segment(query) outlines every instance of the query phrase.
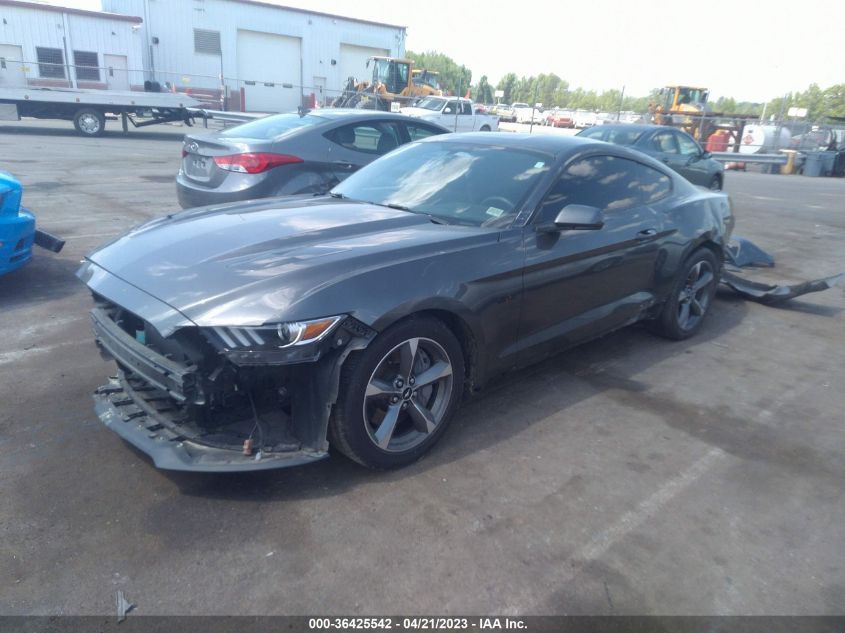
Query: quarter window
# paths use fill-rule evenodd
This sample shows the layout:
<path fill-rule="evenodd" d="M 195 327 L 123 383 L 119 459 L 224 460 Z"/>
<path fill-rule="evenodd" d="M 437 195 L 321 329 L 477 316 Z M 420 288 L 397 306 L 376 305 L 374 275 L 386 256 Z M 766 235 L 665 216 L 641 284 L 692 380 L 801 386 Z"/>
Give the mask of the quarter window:
<path fill-rule="evenodd" d="M 370 154 L 381 155 L 393 150 L 401 144 L 396 128 L 393 124 L 368 122 L 343 126 L 327 134 L 329 140 L 345 148 Z"/>
<path fill-rule="evenodd" d="M 420 140 L 441 133 L 437 130 L 431 128 L 413 124 L 406 124 L 406 128 L 410 139 L 412 141 Z"/>
<path fill-rule="evenodd" d="M 670 195 L 672 190 L 672 181 L 669 177 L 655 169 L 639 163 L 635 163 L 636 181 L 641 194 L 643 204 L 652 204 Z"/>
<path fill-rule="evenodd" d="M 36 47 L 36 53 L 40 77 L 48 78 L 66 79 L 63 53 L 61 49 L 54 48 Z"/>

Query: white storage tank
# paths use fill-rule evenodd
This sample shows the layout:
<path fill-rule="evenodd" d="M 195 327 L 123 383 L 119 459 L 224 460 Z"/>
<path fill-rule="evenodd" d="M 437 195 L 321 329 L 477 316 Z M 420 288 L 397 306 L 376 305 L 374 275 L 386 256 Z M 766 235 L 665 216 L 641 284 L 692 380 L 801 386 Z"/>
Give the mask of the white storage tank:
<path fill-rule="evenodd" d="M 772 125 L 749 124 L 744 127 L 741 137 L 739 152 L 744 154 L 767 153 L 773 152 L 777 150 L 789 148 L 791 136 L 790 131 L 784 127 L 780 128 L 779 140 L 776 142 L 778 135 L 778 126 Z"/>

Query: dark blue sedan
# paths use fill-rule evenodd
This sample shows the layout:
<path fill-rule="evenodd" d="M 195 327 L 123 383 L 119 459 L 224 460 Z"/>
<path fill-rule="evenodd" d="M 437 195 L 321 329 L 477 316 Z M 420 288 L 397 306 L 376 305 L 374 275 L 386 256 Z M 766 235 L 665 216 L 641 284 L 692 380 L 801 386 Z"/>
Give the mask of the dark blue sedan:
<path fill-rule="evenodd" d="M 582 130 L 577 136 L 609 142 L 614 144 L 627 146 L 656 158 L 694 184 L 714 190 L 721 190 L 724 183 L 724 170 L 723 165 L 702 149 L 696 140 L 684 131 L 665 126 L 641 124 L 606 124 Z"/>

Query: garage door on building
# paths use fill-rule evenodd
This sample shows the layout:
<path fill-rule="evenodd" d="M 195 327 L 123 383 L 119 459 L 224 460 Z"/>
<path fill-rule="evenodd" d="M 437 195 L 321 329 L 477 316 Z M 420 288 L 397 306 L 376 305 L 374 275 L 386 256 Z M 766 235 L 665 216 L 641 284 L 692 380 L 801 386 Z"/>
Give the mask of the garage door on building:
<path fill-rule="evenodd" d="M 243 30 L 238 30 L 237 39 L 237 59 L 238 77 L 244 90 L 245 111 L 268 112 L 277 112 L 295 110 L 301 104 L 301 39 L 275 34 Z"/>
<path fill-rule="evenodd" d="M 373 56 L 389 56 L 390 50 L 341 43 L 340 50 L 340 89 L 344 88 L 349 77 L 353 77 L 359 81 L 366 79 L 369 80 L 372 75 L 372 66 L 366 67 L 367 60 Z"/>

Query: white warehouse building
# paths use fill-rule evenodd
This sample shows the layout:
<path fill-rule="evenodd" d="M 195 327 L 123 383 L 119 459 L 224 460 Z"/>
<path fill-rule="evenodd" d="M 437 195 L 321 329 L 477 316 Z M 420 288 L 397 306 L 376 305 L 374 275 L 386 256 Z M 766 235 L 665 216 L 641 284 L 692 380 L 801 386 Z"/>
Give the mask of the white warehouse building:
<path fill-rule="evenodd" d="M 202 99 L 225 102 L 226 109 L 273 112 L 292 109 L 311 99 L 325 103 L 342 91 L 348 77 L 366 78 L 366 59 L 371 56 L 404 56 L 406 27 L 286 7 L 257 0 L 102 0 L 104 10 L 113 13 L 142 16 L 143 22 L 138 30 L 144 45 L 143 65 L 147 78 L 171 89 L 190 92 Z"/>
<path fill-rule="evenodd" d="M 119 90 L 143 89 L 143 66 L 144 42 L 139 32 L 142 22 L 140 17 L 124 14 L 118 15 L 15 0 L 0 0 L 0 87 L 16 87 L 83 88 Z"/>

